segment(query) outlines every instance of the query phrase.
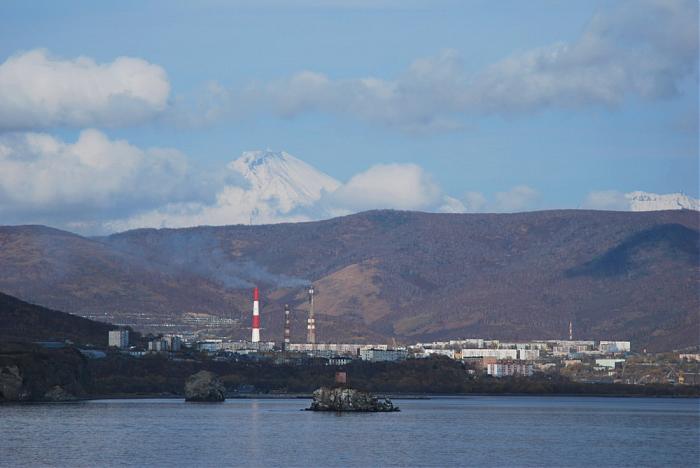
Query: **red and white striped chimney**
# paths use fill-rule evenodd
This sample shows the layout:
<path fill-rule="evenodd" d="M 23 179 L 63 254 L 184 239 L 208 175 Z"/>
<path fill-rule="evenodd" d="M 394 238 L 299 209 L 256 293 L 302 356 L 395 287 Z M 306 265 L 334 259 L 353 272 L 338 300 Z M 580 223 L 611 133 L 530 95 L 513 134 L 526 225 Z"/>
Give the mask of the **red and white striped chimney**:
<path fill-rule="evenodd" d="M 259 291 L 256 286 L 253 291 L 253 305 L 252 328 L 252 336 L 251 341 L 255 343 L 260 342 L 260 327 L 259 304 Z"/>

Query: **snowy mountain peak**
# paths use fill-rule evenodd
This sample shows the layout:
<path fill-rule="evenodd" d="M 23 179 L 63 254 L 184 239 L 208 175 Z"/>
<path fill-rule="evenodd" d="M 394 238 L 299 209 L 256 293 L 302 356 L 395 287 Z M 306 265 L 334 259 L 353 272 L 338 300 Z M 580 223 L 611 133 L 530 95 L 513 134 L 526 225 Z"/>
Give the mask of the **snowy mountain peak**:
<path fill-rule="evenodd" d="M 273 201 L 280 213 L 287 213 L 298 207 L 307 207 L 313 204 L 321 197 L 323 192 L 333 192 L 340 186 L 340 182 L 284 151 L 276 152 L 268 151 L 252 151 L 244 152 L 242 156 L 229 164 L 229 168 L 241 174 L 250 184 L 248 191 L 254 193 L 259 201 Z"/>
<path fill-rule="evenodd" d="M 630 211 L 647 211 L 670 210 L 686 209 L 700 211 L 700 200 L 692 198 L 682 193 L 660 194 L 639 191 L 636 191 L 625 194 L 625 198 L 629 201 Z"/>

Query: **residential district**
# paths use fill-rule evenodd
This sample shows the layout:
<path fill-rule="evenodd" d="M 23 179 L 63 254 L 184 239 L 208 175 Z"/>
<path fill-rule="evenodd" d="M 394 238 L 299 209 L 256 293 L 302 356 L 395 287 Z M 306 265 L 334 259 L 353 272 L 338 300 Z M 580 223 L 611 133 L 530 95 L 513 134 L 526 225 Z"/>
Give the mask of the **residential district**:
<path fill-rule="evenodd" d="M 148 337 L 141 346 L 130 346 L 129 331 L 125 329 L 109 331 L 109 346 L 136 358 L 156 353 L 177 359 L 179 354 L 197 352 L 217 361 L 267 361 L 279 364 L 303 365 L 311 361 L 337 366 L 347 365 L 354 360 L 385 362 L 438 357 L 462 361 L 470 374 L 479 373 L 497 378 L 513 376 L 531 376 L 536 373 L 559 373 L 577 382 L 588 383 L 662 384 L 695 385 L 700 383 L 698 372 L 700 357 L 699 351 L 653 354 L 632 352 L 630 341 L 573 340 L 573 324 L 569 322 L 568 339 L 554 340 L 536 340 L 509 342 L 492 339 L 474 338 L 417 343 L 405 346 L 381 344 L 321 343 L 317 341 L 313 301 L 313 286 L 309 290 L 310 309 L 307 324 L 307 339 L 305 343 L 291 343 L 289 308 L 284 309 L 284 337 L 281 343 L 261 340 L 259 296 L 258 288 L 254 288 L 251 335 L 250 341 L 205 337 L 196 333 L 168 334 Z M 85 352 L 92 358 L 104 357 L 105 353 L 93 350 Z"/>
<path fill-rule="evenodd" d="M 632 353 L 630 341 L 556 340 L 535 340 L 519 342 L 509 342 L 477 338 L 418 343 L 408 346 L 390 346 L 386 344 L 318 343 L 280 343 L 261 341 L 235 341 L 220 339 L 198 339 L 192 336 L 163 335 L 150 339 L 145 347 L 129 346 L 129 330 L 109 331 L 109 346 L 133 357 L 142 357 L 158 353 L 176 360 L 181 354 L 196 352 L 218 361 L 266 361 L 278 364 L 304 365 L 312 361 L 341 367 L 355 360 L 385 362 L 438 357 L 462 361 L 471 374 L 480 373 L 497 378 L 512 376 L 531 376 L 536 373 L 560 373 L 582 383 L 616 383 L 639 384 L 665 383 L 695 385 L 700 384 L 698 373 L 700 353 L 664 353 L 660 354 Z M 93 352 L 92 357 L 102 357 L 105 353 Z"/>

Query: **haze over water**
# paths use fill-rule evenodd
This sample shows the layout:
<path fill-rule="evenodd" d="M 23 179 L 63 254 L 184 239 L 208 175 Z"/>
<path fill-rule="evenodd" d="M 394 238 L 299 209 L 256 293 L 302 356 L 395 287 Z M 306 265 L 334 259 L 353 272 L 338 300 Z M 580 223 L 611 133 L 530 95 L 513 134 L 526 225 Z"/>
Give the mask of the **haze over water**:
<path fill-rule="evenodd" d="M 700 461 L 700 408 L 698 399 L 559 397 L 473 397 L 396 400 L 403 412 L 382 414 L 338 414 L 303 412 L 310 402 L 304 399 L 270 399 L 230 400 L 222 404 L 186 404 L 180 400 L 104 400 L 65 404 L 10 405 L 0 407 L 0 466 L 37 465 L 82 466 L 426 466 L 468 465 L 494 466 L 690 466 Z"/>

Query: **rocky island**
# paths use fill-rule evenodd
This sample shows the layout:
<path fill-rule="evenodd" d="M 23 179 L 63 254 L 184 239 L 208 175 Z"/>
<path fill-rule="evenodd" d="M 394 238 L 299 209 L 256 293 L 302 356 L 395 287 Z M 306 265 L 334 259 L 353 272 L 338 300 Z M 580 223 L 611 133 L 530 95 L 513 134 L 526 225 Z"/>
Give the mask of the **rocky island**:
<path fill-rule="evenodd" d="M 189 402 L 223 402 L 225 399 L 225 387 L 217 375 L 212 372 L 203 370 L 192 375 L 185 381 L 185 400 Z"/>
<path fill-rule="evenodd" d="M 313 411 L 354 412 L 388 412 L 401 411 L 387 398 L 380 399 L 370 393 L 348 388 L 338 387 L 334 388 L 322 387 L 313 392 L 313 400 L 310 407 L 306 410 Z"/>

